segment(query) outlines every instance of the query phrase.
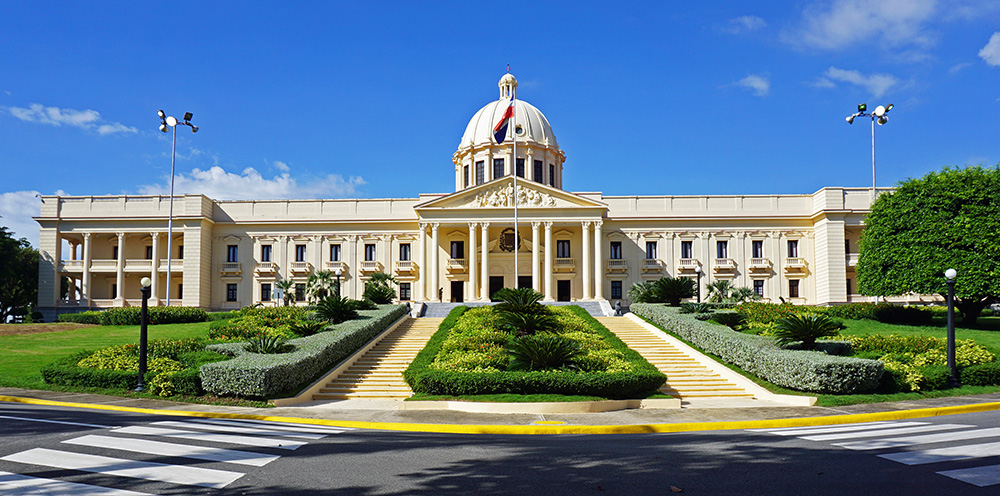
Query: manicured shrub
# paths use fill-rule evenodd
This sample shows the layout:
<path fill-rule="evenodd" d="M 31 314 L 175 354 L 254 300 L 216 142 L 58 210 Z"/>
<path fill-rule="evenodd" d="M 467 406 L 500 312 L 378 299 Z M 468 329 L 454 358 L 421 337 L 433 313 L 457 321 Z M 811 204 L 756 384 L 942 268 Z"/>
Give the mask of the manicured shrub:
<path fill-rule="evenodd" d="M 291 329 L 291 325 L 300 321 L 289 319 L 276 319 L 261 315 L 245 315 L 240 317 L 228 320 L 212 322 L 209 326 L 208 337 L 214 340 L 231 341 L 245 341 L 262 336 L 273 336 L 285 338 L 290 338 L 296 336 Z"/>
<path fill-rule="evenodd" d="M 285 343 L 285 339 L 275 336 L 261 336 L 250 339 L 246 344 L 245 348 L 247 352 L 261 354 L 276 354 L 288 351 Z"/>
<path fill-rule="evenodd" d="M 640 283 L 636 285 L 630 290 L 630 294 L 634 302 L 655 303 L 666 303 L 672 306 L 679 306 L 681 299 L 694 296 L 695 290 L 695 284 L 693 280 L 689 278 L 683 277 L 674 278 L 670 277 L 665 277 L 648 283 Z"/>
<path fill-rule="evenodd" d="M 579 344 L 574 340 L 559 336 L 545 335 L 531 335 L 519 338 L 508 345 L 506 351 L 510 358 L 510 364 L 507 370 L 523 370 L 527 371 L 555 369 L 560 370 L 580 370 L 574 361 L 584 353 Z"/>
<path fill-rule="evenodd" d="M 318 318 L 326 321 L 332 324 L 336 324 L 357 318 L 359 314 L 355 307 L 347 297 L 328 296 L 319 300 L 315 306 L 315 311 Z"/>
<path fill-rule="evenodd" d="M 386 304 L 391 303 L 396 296 L 396 291 L 391 286 L 378 284 L 368 284 L 363 293 L 363 297 L 365 300 L 369 300 L 377 304 Z"/>
<path fill-rule="evenodd" d="M 819 307 L 831 317 L 856 320 L 868 319 L 871 320 L 876 320 L 877 311 L 881 308 L 887 307 L 892 305 L 888 303 L 859 302 L 827 307 Z"/>
<path fill-rule="evenodd" d="M 378 307 L 376 303 L 370 300 L 364 299 L 360 300 L 350 300 L 351 307 L 355 310 L 376 310 Z"/>
<path fill-rule="evenodd" d="M 930 336 L 905 336 L 893 334 L 869 334 L 861 336 L 850 336 L 844 337 L 851 342 L 855 352 L 907 353 L 919 354 L 937 348 L 941 346 L 941 340 Z"/>
<path fill-rule="evenodd" d="M 842 327 L 840 323 L 822 314 L 795 314 L 783 318 L 777 322 L 777 331 L 774 338 L 778 344 L 784 346 L 796 342 L 802 342 L 802 349 L 809 350 L 814 350 L 818 338 L 822 337 L 835 336 Z"/>
<path fill-rule="evenodd" d="M 496 305 L 498 311 L 524 314 L 537 313 L 546 313 L 547 308 L 539 303 L 544 295 L 530 288 L 503 288 L 494 293 L 493 297 L 501 303 Z"/>
<path fill-rule="evenodd" d="M 209 311 L 207 320 L 211 322 L 215 321 L 226 320 L 240 316 L 241 314 L 239 310 L 234 311 L 210 312 Z"/>
<path fill-rule="evenodd" d="M 100 325 L 100 311 L 84 311 L 86 312 L 72 313 L 63 313 L 58 316 L 58 322 L 71 322 L 83 324 L 87 324 Z"/>
<path fill-rule="evenodd" d="M 711 314 L 710 320 L 726 326 L 734 330 L 740 330 L 745 322 L 745 318 L 737 312 L 733 311 L 723 311 Z"/>
<path fill-rule="evenodd" d="M 147 308 L 148 321 L 149 325 L 180 323 L 204 322 L 208 319 L 208 315 L 203 309 L 190 307 L 177 307 L 156 306 Z M 99 312 L 99 320 L 101 325 L 139 325 L 141 320 L 141 307 L 117 307 Z"/>
<path fill-rule="evenodd" d="M 1000 385 L 1000 362 L 989 362 L 960 368 L 960 382 L 964 385 L 989 386 Z"/>
<path fill-rule="evenodd" d="M 909 306 L 884 305 L 876 309 L 875 314 L 875 318 L 880 322 L 901 325 L 906 325 L 925 326 L 931 323 L 933 316 L 932 312 L 919 307 Z"/>

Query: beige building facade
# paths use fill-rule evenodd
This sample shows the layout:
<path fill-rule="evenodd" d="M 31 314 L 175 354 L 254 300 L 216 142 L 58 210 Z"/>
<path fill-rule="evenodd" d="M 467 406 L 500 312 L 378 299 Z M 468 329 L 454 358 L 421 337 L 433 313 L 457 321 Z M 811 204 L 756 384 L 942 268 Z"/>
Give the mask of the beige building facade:
<path fill-rule="evenodd" d="M 169 196 L 45 196 L 41 211 L 39 309 L 46 314 L 140 304 L 140 279 L 152 278 L 150 305 L 167 305 L 167 265 L 170 269 L 170 304 L 221 310 L 256 304 L 278 304 L 275 285 L 282 280 L 294 281 L 293 298 L 302 301 L 307 278 L 316 271 L 338 272 L 343 295 L 359 299 L 367 279 L 375 272 L 390 273 L 399 281 L 398 296 L 402 301 L 486 301 L 500 287 L 533 287 L 549 301 L 600 301 L 628 303 L 628 290 L 633 284 L 666 276 L 692 277 L 704 285 L 720 279 L 756 290 L 765 300 L 817 304 L 836 304 L 863 299 L 854 294 L 858 241 L 870 203 L 872 190 L 860 188 L 824 188 L 810 195 L 606 196 L 599 192 L 570 192 L 562 189 L 565 154 L 559 147 L 549 122 L 536 107 L 516 99 L 514 124 L 499 144 L 492 131 L 517 93 L 517 80 L 507 73 L 499 82 L 500 97 L 474 114 L 454 154 L 455 192 L 396 199 L 259 200 L 219 201 L 198 194 L 174 197 L 173 238 L 167 251 Z M 71 280 L 69 295 L 62 295 L 60 278 Z"/>

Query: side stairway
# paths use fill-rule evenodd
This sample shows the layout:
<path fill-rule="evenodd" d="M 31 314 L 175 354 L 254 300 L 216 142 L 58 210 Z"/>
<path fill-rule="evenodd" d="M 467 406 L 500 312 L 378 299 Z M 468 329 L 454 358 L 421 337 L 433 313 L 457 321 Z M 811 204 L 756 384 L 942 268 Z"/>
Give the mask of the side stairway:
<path fill-rule="evenodd" d="M 403 399 L 412 395 L 412 391 L 403 379 L 402 373 L 408 366 L 438 328 L 443 318 L 423 318 L 415 319 L 410 317 L 391 333 L 385 336 L 374 347 L 361 357 L 343 373 L 332 380 L 312 398 L 316 400 L 332 400 L 366 398 Z"/>
<path fill-rule="evenodd" d="M 660 392 L 680 399 L 705 398 L 748 398 L 753 397 L 752 393 L 716 374 L 693 358 L 629 319 L 622 317 L 597 317 L 595 318 L 616 335 L 631 348 L 639 353 L 662 372 L 667 375 L 667 382 L 661 387 Z"/>

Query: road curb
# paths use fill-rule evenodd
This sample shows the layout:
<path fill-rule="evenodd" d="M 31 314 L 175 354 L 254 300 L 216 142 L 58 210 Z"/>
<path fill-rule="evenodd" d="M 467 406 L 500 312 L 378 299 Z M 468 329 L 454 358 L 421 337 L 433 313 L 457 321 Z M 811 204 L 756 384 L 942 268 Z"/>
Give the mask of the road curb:
<path fill-rule="evenodd" d="M 363 429 L 432 433 L 528 435 L 550 434 L 628 434 L 686 432 L 814 426 L 921 418 L 1000 410 L 1000 402 L 858 414 L 849 414 L 828 416 L 761 420 L 660 424 L 608 425 L 493 425 L 437 424 L 348 421 L 229 413 L 155 409 L 58 401 L 0 395 L 0 401 L 5 402 L 163 415 L 211 418 L 245 419 Z"/>

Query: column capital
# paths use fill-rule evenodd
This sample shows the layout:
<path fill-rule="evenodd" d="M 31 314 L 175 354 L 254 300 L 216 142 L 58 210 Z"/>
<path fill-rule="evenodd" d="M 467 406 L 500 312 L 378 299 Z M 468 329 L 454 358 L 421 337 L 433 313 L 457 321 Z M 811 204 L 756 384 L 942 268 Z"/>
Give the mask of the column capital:
<path fill-rule="evenodd" d="M 537 221 L 532 221 L 531 224 L 533 229 L 537 229 L 541 227 L 542 223 L 543 222 Z"/>
<path fill-rule="evenodd" d="M 150 232 L 150 237 L 153 239 L 157 239 L 160 234 L 159 232 L 155 231 L 154 232 Z"/>
<path fill-rule="evenodd" d="M 551 230 L 551 227 L 552 229 L 554 223 L 550 221 L 545 221 L 544 224 L 545 229 L 547 230 Z"/>
<path fill-rule="evenodd" d="M 593 222 L 591 221 L 581 221 L 581 225 L 584 230 L 589 230 L 590 227 Z"/>
<path fill-rule="evenodd" d="M 601 228 L 603 224 L 603 222 L 602 220 L 598 220 L 593 222 L 595 228 Z"/>
<path fill-rule="evenodd" d="M 436 222 L 430 223 L 432 231 L 438 231 L 440 226 L 440 223 Z"/>
<path fill-rule="evenodd" d="M 117 236 L 120 240 L 125 238 L 126 234 L 125 232 L 120 232 L 120 231 L 116 233 Z"/>
<path fill-rule="evenodd" d="M 479 223 L 477 222 L 470 222 L 468 224 L 470 231 L 473 230 L 474 230 L 478 227 Z"/>
<path fill-rule="evenodd" d="M 480 225 L 483 230 L 487 229 L 490 227 L 490 223 L 488 222 L 481 222 Z"/>
<path fill-rule="evenodd" d="M 427 228 L 429 223 L 425 222 L 419 222 L 418 225 L 419 229 L 425 231 L 426 231 Z"/>
<path fill-rule="evenodd" d="M 88 241 L 91 239 L 92 235 L 92 233 L 90 232 L 84 232 L 83 234 L 82 232 L 83 239 Z"/>

